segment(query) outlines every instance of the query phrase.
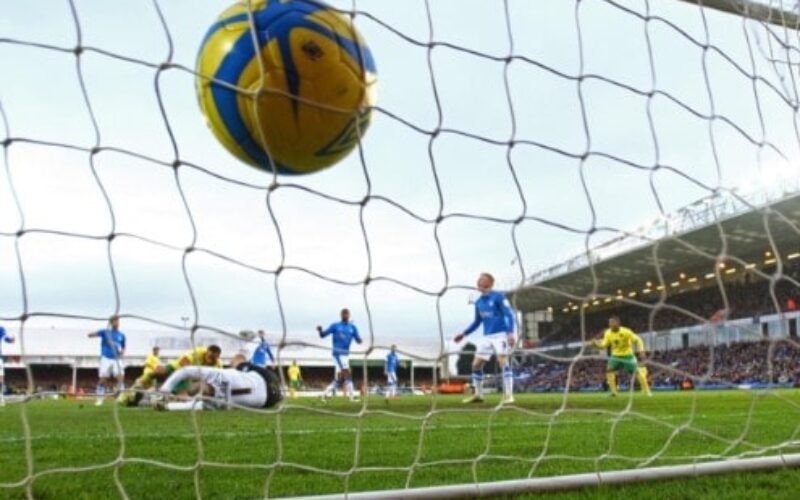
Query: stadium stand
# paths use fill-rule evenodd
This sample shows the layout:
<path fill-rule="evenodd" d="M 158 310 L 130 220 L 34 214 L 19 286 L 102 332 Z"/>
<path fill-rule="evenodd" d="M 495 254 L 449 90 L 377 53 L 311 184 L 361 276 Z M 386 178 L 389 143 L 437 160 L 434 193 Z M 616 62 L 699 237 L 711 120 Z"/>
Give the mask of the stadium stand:
<path fill-rule="evenodd" d="M 800 280 L 800 261 L 788 261 L 783 271 L 785 278 L 777 281 L 774 287 L 776 304 L 770 293 L 770 281 L 752 273 L 745 273 L 738 281 L 728 280 L 723 281 L 728 305 L 726 309 L 719 287 L 714 282 L 702 288 L 698 286 L 668 296 L 665 303 L 679 308 L 684 311 L 661 307 L 652 309 L 640 306 L 626 305 L 597 310 L 584 314 L 587 333 L 595 334 L 605 328 L 610 311 L 623 317 L 626 325 L 639 332 L 655 331 L 693 325 L 701 323 L 697 317 L 712 321 L 714 314 L 723 311 L 726 320 L 758 317 L 782 311 L 790 314 L 797 311 L 798 289 L 786 278 Z M 580 315 L 554 311 L 553 332 L 547 341 L 570 340 L 578 338 L 580 330 Z M 651 293 L 652 297 L 640 298 L 641 302 L 654 306 L 661 295 Z"/>
<path fill-rule="evenodd" d="M 584 391 L 603 389 L 605 354 L 592 348 L 580 349 L 584 342 L 601 336 L 611 314 L 620 316 L 623 324 L 640 334 L 647 347 L 651 384 L 658 389 L 756 387 L 769 385 L 794 386 L 800 381 L 800 344 L 797 339 L 800 293 L 800 250 L 796 228 L 800 219 L 800 198 L 794 185 L 768 190 L 714 194 L 680 210 L 576 255 L 530 276 L 523 285 L 512 290 L 508 297 L 522 315 L 523 337 L 530 349 L 516 368 L 517 386 L 522 390 L 548 392 L 565 389 Z"/>
<path fill-rule="evenodd" d="M 654 351 L 649 357 L 647 363 L 651 370 L 651 385 L 656 389 L 679 389 L 688 374 L 696 379 L 691 382 L 692 387 L 707 388 L 731 388 L 741 386 L 757 387 L 769 384 L 790 387 L 800 385 L 800 348 L 795 344 L 784 342 L 772 344 L 768 341 L 740 342 L 713 347 L 701 346 L 665 351 Z M 569 373 L 570 360 L 566 357 L 563 362 L 542 359 L 537 356 L 530 356 L 517 368 L 516 377 L 520 391 L 537 392 L 563 391 L 570 378 L 570 391 L 597 391 L 603 389 L 605 361 L 596 357 L 583 359 L 575 363 Z M 708 377 L 708 382 L 698 382 L 702 377 Z M 771 359 L 768 353 L 772 347 Z"/>

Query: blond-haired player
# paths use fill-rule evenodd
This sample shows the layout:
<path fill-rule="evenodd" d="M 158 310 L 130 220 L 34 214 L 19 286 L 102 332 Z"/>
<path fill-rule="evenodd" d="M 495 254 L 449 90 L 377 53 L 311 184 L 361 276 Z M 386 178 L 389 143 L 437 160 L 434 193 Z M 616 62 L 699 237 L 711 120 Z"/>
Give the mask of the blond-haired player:
<path fill-rule="evenodd" d="M 513 372 L 508 360 L 516 342 L 514 331 L 515 325 L 514 314 L 505 297 L 501 292 L 493 290 L 495 279 L 490 273 L 480 273 L 476 286 L 482 295 L 475 301 L 475 313 L 474 320 L 465 330 L 454 337 L 454 342 L 459 343 L 483 324 L 483 337 L 476 341 L 477 346 L 472 367 L 472 380 L 475 392 L 473 396 L 464 400 L 464 402 L 483 402 L 483 366 L 494 354 L 503 372 L 503 403 L 513 403 Z"/>
<path fill-rule="evenodd" d="M 647 370 L 645 366 L 639 367 L 637 361 L 637 357 L 634 353 L 634 346 L 636 347 L 638 356 L 643 359 L 646 353 L 644 343 L 641 338 L 628 328 L 621 326 L 619 316 L 610 316 L 609 321 L 609 327 L 604 333 L 602 340 L 592 342 L 596 347 L 604 349 L 611 348 L 611 354 L 608 360 L 606 370 L 606 377 L 611 395 L 615 397 L 618 393 L 616 372 L 619 368 L 623 368 L 630 374 L 635 374 L 642 390 L 647 396 L 652 396 L 647 379 Z"/>

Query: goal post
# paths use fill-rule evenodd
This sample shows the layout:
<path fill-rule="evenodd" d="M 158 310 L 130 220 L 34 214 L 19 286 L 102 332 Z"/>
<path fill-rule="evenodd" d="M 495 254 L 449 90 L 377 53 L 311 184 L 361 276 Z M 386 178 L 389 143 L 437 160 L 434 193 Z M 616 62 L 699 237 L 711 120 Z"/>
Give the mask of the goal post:
<path fill-rule="evenodd" d="M 434 499 L 492 497 L 503 495 L 516 495 L 526 493 L 544 493 L 610 485 L 630 484 L 648 481 L 660 481 L 674 479 L 692 478 L 701 475 L 728 474 L 735 472 L 742 473 L 793 467 L 800 467 L 800 454 L 784 455 L 670 466 L 579 474 L 553 477 L 435 487 L 377 491 L 361 493 L 349 493 L 347 497 L 355 500 L 404 498 L 405 499 Z M 337 495 L 320 495 L 311 497 L 310 500 L 333 500 L 341 497 Z"/>
<path fill-rule="evenodd" d="M 701 7 L 705 7 L 729 13 L 735 15 L 775 25 L 797 30 L 800 26 L 800 20 L 795 4 L 793 11 L 782 7 L 783 1 L 727 0 L 678 0 L 683 2 L 695 4 Z"/>

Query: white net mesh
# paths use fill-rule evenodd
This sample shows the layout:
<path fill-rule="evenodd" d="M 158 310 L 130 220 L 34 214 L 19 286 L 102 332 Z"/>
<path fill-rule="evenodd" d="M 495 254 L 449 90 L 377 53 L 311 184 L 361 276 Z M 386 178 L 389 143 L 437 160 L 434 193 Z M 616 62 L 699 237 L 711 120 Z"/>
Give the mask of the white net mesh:
<path fill-rule="evenodd" d="M 17 496 L 102 495 L 112 491 L 127 499 L 173 483 L 177 497 L 273 496 L 345 492 L 521 478 L 798 452 L 800 399 L 786 388 L 797 380 L 798 225 L 796 203 L 800 138 L 797 127 L 798 34 L 792 27 L 706 9 L 690 2 L 610 1 L 332 1 L 369 42 L 380 70 L 380 98 L 369 134 L 343 163 L 311 177 L 279 177 L 242 166 L 214 141 L 197 109 L 193 68 L 199 41 L 222 7 L 215 2 L 74 2 L 3 2 L 0 13 L 0 110 L 4 166 L 0 192 L 0 319 L 18 343 L 4 346 L 8 384 L 23 393 L 2 410 L 0 488 Z M 161 345 L 165 359 L 197 344 L 219 343 L 225 359 L 252 346 L 240 330 L 265 328 L 283 367 L 296 358 L 307 371 L 307 386 L 327 384 L 332 367 L 329 344 L 313 331 L 349 306 L 365 340 L 352 355 L 356 382 L 366 388 L 383 383 L 382 359 L 393 343 L 404 361 L 403 384 L 438 388 L 455 336 L 472 319 L 475 276 L 492 270 L 520 313 L 522 336 L 537 332 L 538 348 L 522 341 L 513 359 L 518 404 L 463 407 L 449 396 L 425 394 L 387 405 L 371 396 L 352 406 L 290 400 L 271 410 L 166 415 L 109 405 L 93 413 L 80 402 L 50 403 L 35 397 L 92 387 L 97 342 L 84 336 L 118 313 L 129 336 L 128 365 L 140 365 L 151 345 Z M 623 391 L 616 405 L 578 392 L 600 389 L 606 357 L 583 343 L 597 335 L 611 312 L 644 335 L 651 380 L 657 386 L 760 387 L 762 392 L 723 392 L 725 410 L 701 391 L 658 394 L 646 403 Z M 778 2 L 760 2 L 761 10 L 731 2 L 738 13 L 791 8 Z"/>

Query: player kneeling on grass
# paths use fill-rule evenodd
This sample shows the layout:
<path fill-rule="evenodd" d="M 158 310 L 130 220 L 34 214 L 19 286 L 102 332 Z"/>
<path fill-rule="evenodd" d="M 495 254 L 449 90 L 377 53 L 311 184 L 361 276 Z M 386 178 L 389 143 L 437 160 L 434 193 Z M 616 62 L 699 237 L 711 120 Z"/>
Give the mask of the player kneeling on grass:
<path fill-rule="evenodd" d="M 142 375 L 138 377 L 130 388 L 119 395 L 119 402 L 134 405 L 142 398 L 141 393 L 151 388 L 155 379 L 155 372 L 160 364 L 159 354 L 161 349 L 157 346 L 153 346 L 150 356 L 148 355 L 143 366 L 143 370 Z"/>
<path fill-rule="evenodd" d="M 270 408 L 282 399 L 279 377 L 275 372 L 246 362 L 244 356 L 236 355 L 233 361 L 235 367 L 226 369 L 203 366 L 183 366 L 169 376 L 159 390 L 165 397 L 176 396 L 181 399 L 181 394 L 186 392 L 180 387 L 189 387 L 192 394 L 194 399 L 181 401 L 159 402 L 155 408 L 162 410 L 177 411 L 199 409 L 228 409 L 237 407 L 254 408 Z"/>
<path fill-rule="evenodd" d="M 503 404 L 514 403 L 513 392 L 513 374 L 508 357 L 515 346 L 514 325 L 514 314 L 502 293 L 493 290 L 494 278 L 490 273 L 481 273 L 476 286 L 481 293 L 481 297 L 475 302 L 475 317 L 473 323 L 463 332 L 455 336 L 454 340 L 457 344 L 466 336 L 472 333 L 482 324 L 484 332 L 484 336 L 476 342 L 477 347 L 473 364 L 472 380 L 475 392 L 473 396 L 463 402 L 483 402 L 483 365 L 495 354 L 503 372 Z"/>
<path fill-rule="evenodd" d="M 645 355 L 645 348 L 643 340 L 631 330 L 621 326 L 619 316 L 610 316 L 609 321 L 609 327 L 604 333 L 602 340 L 592 342 L 596 347 L 604 349 L 610 348 L 611 352 L 606 369 L 606 376 L 609 389 L 613 398 L 618 394 L 616 373 L 619 368 L 623 368 L 630 374 L 634 374 L 639 382 L 642 391 L 649 396 L 652 396 L 647 379 L 647 370 L 645 366 L 639 367 L 637 363 L 637 358 L 633 352 L 633 345 L 637 347 L 638 355 L 642 361 Z"/>

